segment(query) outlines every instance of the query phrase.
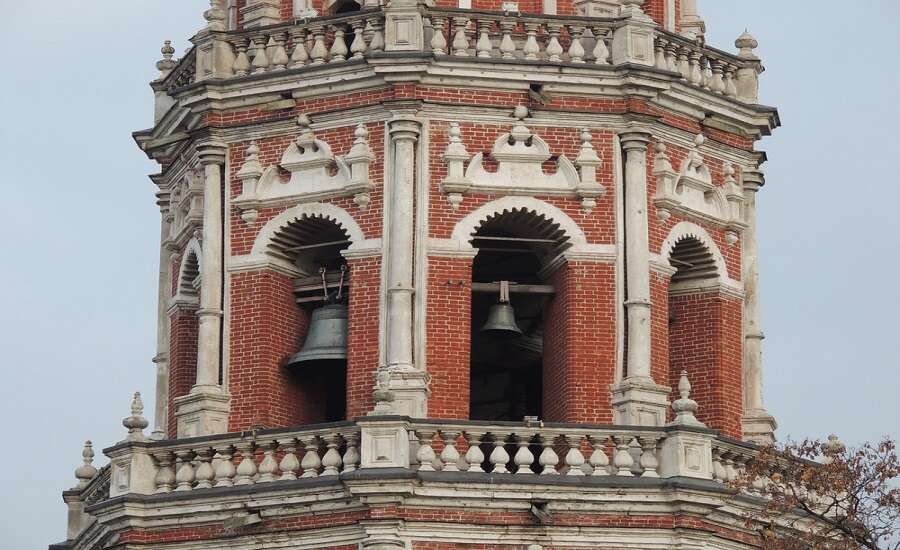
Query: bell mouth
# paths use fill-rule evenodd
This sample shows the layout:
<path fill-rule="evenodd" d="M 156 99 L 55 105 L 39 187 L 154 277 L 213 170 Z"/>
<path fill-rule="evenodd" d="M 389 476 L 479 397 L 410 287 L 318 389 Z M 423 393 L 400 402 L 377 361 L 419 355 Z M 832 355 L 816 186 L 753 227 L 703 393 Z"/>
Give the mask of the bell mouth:
<path fill-rule="evenodd" d="M 491 306 L 486 323 L 480 330 L 481 333 L 501 338 L 512 338 L 520 336 L 523 334 L 522 330 L 518 327 L 515 318 L 514 309 L 512 305 L 508 303 L 498 303 Z"/>

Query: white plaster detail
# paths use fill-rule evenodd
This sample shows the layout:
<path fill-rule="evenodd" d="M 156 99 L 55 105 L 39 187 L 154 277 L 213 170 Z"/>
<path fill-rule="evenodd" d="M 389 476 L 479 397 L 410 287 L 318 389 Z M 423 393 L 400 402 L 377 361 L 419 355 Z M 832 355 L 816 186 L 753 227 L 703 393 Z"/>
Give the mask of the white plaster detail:
<path fill-rule="evenodd" d="M 719 276 L 723 283 L 727 282 L 730 286 L 741 287 L 740 283 L 731 279 L 728 273 L 727 266 L 724 257 L 715 242 L 706 230 L 702 227 L 694 223 L 687 221 L 682 221 L 672 228 L 669 234 L 663 242 L 659 253 L 664 262 L 673 268 L 669 259 L 674 248 L 678 242 L 691 237 L 695 238 L 708 248 L 714 260 Z"/>
<path fill-rule="evenodd" d="M 202 227 L 204 206 L 203 201 L 203 186 L 204 180 L 202 171 L 190 167 L 185 173 L 184 177 L 173 183 L 169 191 L 169 202 L 167 216 L 167 221 L 169 225 L 168 241 L 174 243 L 182 243 L 189 238 L 196 231 Z"/>
<path fill-rule="evenodd" d="M 453 122 L 448 130 L 449 140 L 444 156 L 448 169 L 448 174 L 441 184 L 441 191 L 447 194 L 451 208 L 458 209 L 466 193 L 475 192 L 509 195 L 532 195 L 544 193 L 559 194 L 581 198 L 585 210 L 589 213 L 596 205 L 596 199 L 606 191 L 596 180 L 596 171 L 603 163 L 591 144 L 592 136 L 588 129 L 581 132 L 581 149 L 578 157 L 574 163 L 563 155 L 558 156 L 556 172 L 550 174 L 544 173 L 543 164 L 554 158 L 549 145 L 526 126 L 524 121 L 529 115 L 528 109 L 520 105 L 513 111 L 517 121 L 510 132 L 501 134 L 494 142 L 489 157 L 498 163 L 496 171 L 490 172 L 484 168 L 484 153 L 478 153 L 470 158 L 461 137 L 459 123 Z"/>
<path fill-rule="evenodd" d="M 354 196 L 354 201 L 363 211 L 367 208 L 371 200 L 369 195 L 374 188 L 369 176 L 369 168 L 375 158 L 368 144 L 368 131 L 362 123 L 358 124 L 354 133 L 355 139 L 347 156 L 335 156 L 328 143 L 316 138 L 307 115 L 300 115 L 297 120 L 302 130 L 297 139 L 289 145 L 282 155 L 279 166 L 290 173 L 290 179 L 284 183 L 279 176 L 278 166 L 261 166 L 258 155 L 259 149 L 255 142 L 250 143 L 244 164 L 235 176 L 242 181 L 242 194 L 231 202 L 242 212 L 242 219 L 250 225 L 256 221 L 259 209 L 266 206 L 288 205 L 335 197 Z M 336 170 L 335 174 L 330 173 L 332 168 Z"/>
<path fill-rule="evenodd" d="M 336 221 L 348 235 L 352 243 L 347 250 L 352 251 L 369 247 L 362 230 L 353 217 L 344 209 L 329 203 L 306 203 L 289 208 L 267 222 L 258 233 L 250 253 L 255 256 L 263 256 L 268 255 L 269 251 L 268 247 L 276 233 L 281 229 L 293 222 L 306 218 L 322 218 Z"/>
<path fill-rule="evenodd" d="M 199 304 L 199 298 L 197 286 L 200 282 L 197 278 L 202 268 L 201 260 L 202 256 L 201 244 L 195 236 L 187 244 L 182 255 L 176 285 L 176 293 L 172 300 L 173 303 L 187 304 L 194 303 Z M 194 268 L 194 264 L 198 273 L 193 274 Z"/>

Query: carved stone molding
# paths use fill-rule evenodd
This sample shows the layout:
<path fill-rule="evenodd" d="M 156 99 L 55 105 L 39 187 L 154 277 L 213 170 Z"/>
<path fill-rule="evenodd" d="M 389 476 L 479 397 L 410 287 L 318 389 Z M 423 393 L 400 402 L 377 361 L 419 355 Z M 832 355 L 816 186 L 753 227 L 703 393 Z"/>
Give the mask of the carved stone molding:
<path fill-rule="evenodd" d="M 660 142 L 656 143 L 653 174 L 657 177 L 657 191 L 653 201 L 658 218 L 664 222 L 674 214 L 689 221 L 711 225 L 726 232 L 726 241 L 730 246 L 736 243 L 746 226 L 741 217 L 741 210 L 743 199 L 741 188 L 735 177 L 736 171 L 732 165 L 726 164 L 725 171 L 724 185 L 715 185 L 711 172 L 699 150 L 706 138 L 699 134 L 678 172 L 673 168 L 664 143 Z"/>
<path fill-rule="evenodd" d="M 259 148 L 255 141 L 249 145 L 244 163 L 236 175 L 243 185 L 241 195 L 232 202 L 241 212 L 242 219 L 248 224 L 255 223 L 260 208 L 275 206 L 288 206 L 336 197 L 353 196 L 354 201 L 361 210 L 367 209 L 371 201 L 370 194 L 374 187 L 370 180 L 370 167 L 375 158 L 368 144 L 368 131 L 362 123 L 355 128 L 353 145 L 346 156 L 335 156 L 328 143 L 316 138 L 307 116 L 302 115 L 297 119 L 302 131 L 299 136 L 284 152 L 279 165 L 263 167 L 259 160 Z M 278 166 L 290 173 L 289 181 L 283 182 L 279 176 Z M 331 167 L 336 167 L 335 174 L 331 173 Z"/>
<path fill-rule="evenodd" d="M 164 246 L 170 249 L 181 248 L 196 232 L 202 228 L 203 216 L 203 172 L 199 169 L 188 169 L 183 177 L 173 183 L 169 191 L 169 204 L 165 214 L 169 232 Z"/>
<path fill-rule="evenodd" d="M 596 170 L 603 164 L 592 144 L 592 135 L 587 129 L 581 132 L 581 149 L 574 163 L 563 155 L 558 156 L 556 173 L 550 174 L 544 173 L 543 164 L 553 158 L 549 145 L 524 124 L 524 119 L 529 116 L 528 108 L 517 106 L 514 113 L 517 122 L 510 132 L 500 135 L 495 141 L 489 155 L 497 164 L 497 171 L 490 172 L 485 169 L 483 154 L 479 152 L 470 158 L 461 137 L 459 123 L 452 123 L 449 132 L 449 141 L 444 157 L 449 173 L 441 184 L 441 189 L 447 196 L 451 208 L 458 209 L 465 194 L 473 192 L 503 195 L 555 195 L 580 197 L 585 212 L 589 213 L 596 205 L 596 199 L 605 193 L 605 188 L 596 181 Z"/>

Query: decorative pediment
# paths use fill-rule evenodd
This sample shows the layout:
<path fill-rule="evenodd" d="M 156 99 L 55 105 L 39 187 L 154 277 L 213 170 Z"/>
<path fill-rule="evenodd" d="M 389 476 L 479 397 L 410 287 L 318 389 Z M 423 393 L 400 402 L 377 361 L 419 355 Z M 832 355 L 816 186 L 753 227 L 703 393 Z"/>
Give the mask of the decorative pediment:
<path fill-rule="evenodd" d="M 368 131 L 362 123 L 357 126 L 353 145 L 346 156 L 335 156 L 327 142 L 316 138 L 307 116 L 302 115 L 297 119 L 302 131 L 297 139 L 289 145 L 282 155 L 279 166 L 262 167 L 259 158 L 259 146 L 253 141 L 247 149 L 245 162 L 235 176 L 243 182 L 242 193 L 233 202 L 241 211 L 242 219 L 249 224 L 257 219 L 259 209 L 266 206 L 289 205 L 320 200 L 327 198 L 353 195 L 357 205 L 365 211 L 371 200 L 369 193 L 374 187 L 369 178 L 369 167 L 375 159 L 368 145 Z M 278 167 L 290 173 L 288 181 L 282 181 Z"/>
<path fill-rule="evenodd" d="M 169 191 L 169 201 L 166 213 L 169 230 L 169 240 L 172 247 L 177 248 L 190 239 L 194 232 L 202 228 L 203 214 L 203 176 L 199 169 L 189 168 L 183 177 L 174 182 Z"/>
<path fill-rule="evenodd" d="M 484 155 L 480 152 L 470 158 L 461 137 L 461 131 L 458 123 L 452 123 L 449 130 L 449 141 L 444 157 L 449 173 L 442 183 L 442 191 L 448 194 L 448 201 L 453 209 L 458 209 L 466 193 L 477 192 L 507 195 L 525 195 L 554 194 L 580 197 L 585 211 L 590 212 L 596 205 L 596 199 L 606 191 L 596 180 L 596 171 L 602 162 L 593 147 L 591 132 L 583 130 L 581 136 L 582 143 L 579 155 L 574 163 L 561 154 L 556 162 L 556 171 L 548 175 L 542 166 L 553 158 L 549 145 L 524 124 L 524 120 L 529 114 L 527 108 L 520 106 L 513 112 L 517 122 L 509 133 L 502 134 L 495 141 L 489 156 L 497 165 L 496 171 L 488 171 L 484 166 Z"/>
<path fill-rule="evenodd" d="M 666 145 L 661 142 L 656 143 L 653 173 L 657 179 L 657 192 L 653 199 L 658 218 L 664 221 L 674 214 L 688 220 L 710 224 L 726 231 L 726 239 L 729 244 L 736 243 L 745 226 L 741 218 L 741 209 L 743 198 L 740 187 L 735 178 L 735 168 L 729 164 L 725 168 L 725 178 L 723 186 L 716 185 L 713 181 L 712 174 L 699 150 L 705 141 L 703 135 L 698 135 L 679 171 L 674 169 L 668 156 Z"/>

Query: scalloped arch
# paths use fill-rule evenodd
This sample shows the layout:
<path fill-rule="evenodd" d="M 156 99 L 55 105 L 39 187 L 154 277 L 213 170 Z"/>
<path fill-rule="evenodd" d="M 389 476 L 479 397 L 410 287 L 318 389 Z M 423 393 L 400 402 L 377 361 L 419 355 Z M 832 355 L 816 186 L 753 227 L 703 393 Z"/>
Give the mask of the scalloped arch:
<path fill-rule="evenodd" d="M 709 234 L 703 227 L 688 221 L 682 221 L 675 225 L 663 242 L 660 251 L 660 256 L 667 262 L 669 262 L 671 253 L 678 242 L 686 238 L 696 238 L 708 248 L 714 259 L 719 278 L 727 281 L 730 277 L 724 257 L 715 242 Z"/>
<path fill-rule="evenodd" d="M 196 267 L 197 274 L 199 274 L 202 268 L 202 250 L 200 242 L 195 237 L 190 239 L 185 248 L 181 258 L 176 286 L 176 295 L 185 296 L 195 295 L 196 293 L 193 287 L 193 278 L 186 280 L 189 268 L 192 268 L 191 262 L 191 258 L 194 258 L 193 262 Z"/>
<path fill-rule="evenodd" d="M 353 250 L 361 245 L 365 239 L 363 232 L 353 217 L 345 210 L 332 204 L 324 203 L 308 203 L 295 206 L 286 210 L 266 223 L 257 235 L 252 248 L 252 254 L 268 255 L 270 251 L 268 245 L 276 233 L 285 226 L 305 218 L 320 218 L 332 220 L 341 226 L 349 236 L 351 244 L 348 250 Z"/>
<path fill-rule="evenodd" d="M 488 202 L 470 213 L 457 223 L 452 232 L 451 239 L 460 251 L 473 251 L 477 250 L 470 243 L 472 236 L 482 224 L 491 218 L 506 212 L 519 211 L 525 210 L 543 216 L 557 224 L 565 233 L 574 248 L 584 247 L 588 244 L 585 234 L 575 221 L 560 209 L 548 203 L 529 197 L 507 196 Z"/>

